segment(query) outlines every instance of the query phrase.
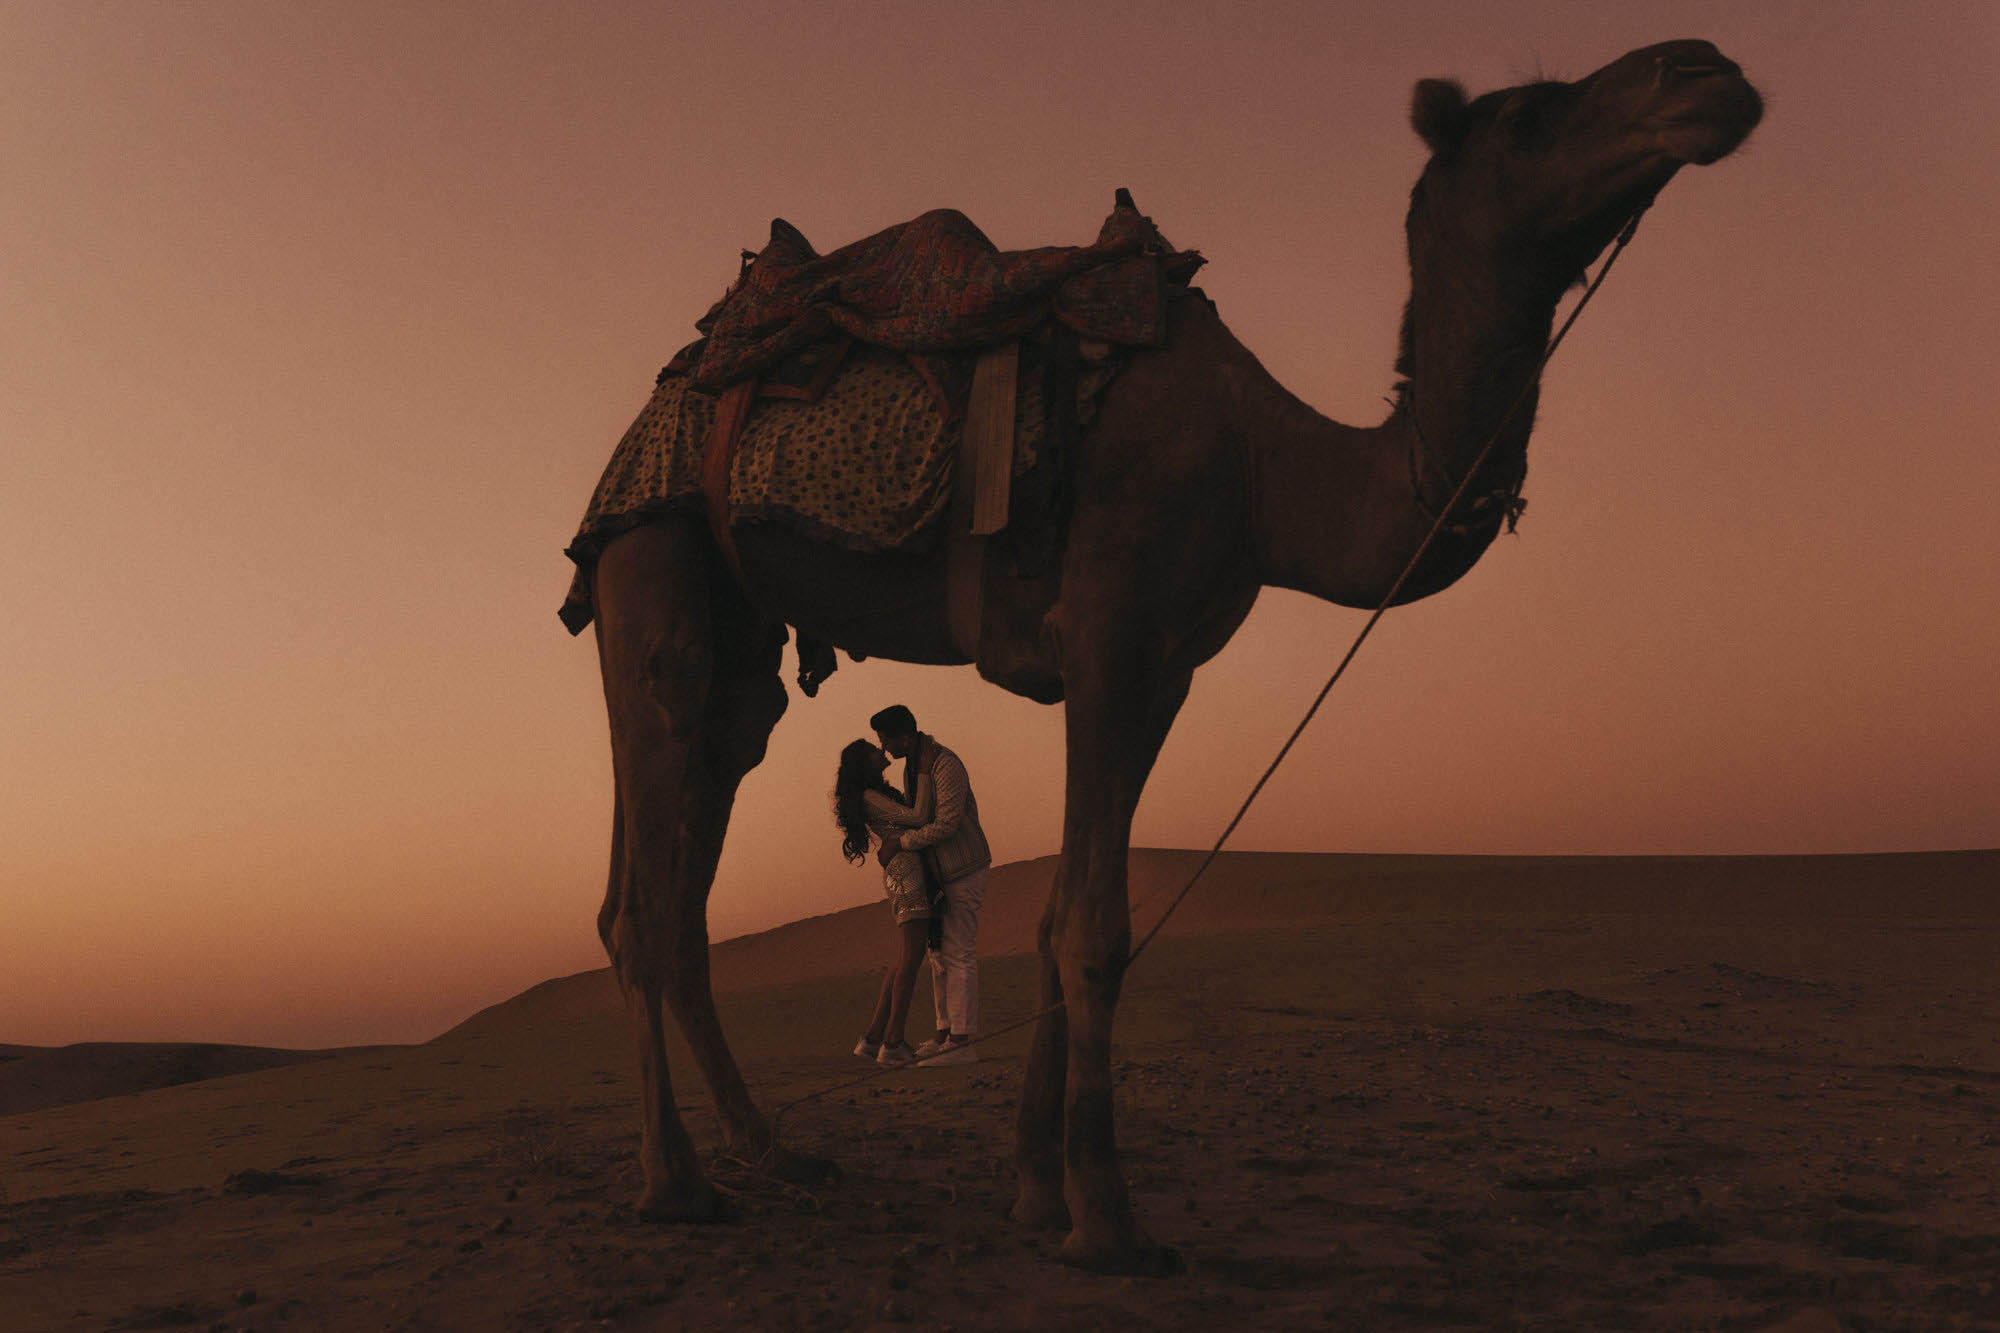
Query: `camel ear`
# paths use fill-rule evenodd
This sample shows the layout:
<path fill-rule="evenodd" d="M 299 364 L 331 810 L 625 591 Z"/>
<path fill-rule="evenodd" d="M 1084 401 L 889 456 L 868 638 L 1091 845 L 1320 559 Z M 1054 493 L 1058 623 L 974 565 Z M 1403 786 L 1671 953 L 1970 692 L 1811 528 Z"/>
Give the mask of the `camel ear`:
<path fill-rule="evenodd" d="M 1412 104 L 1412 125 L 1434 153 L 1442 153 L 1456 147 L 1465 136 L 1469 127 L 1468 101 L 1464 88 L 1453 80 L 1424 79 L 1416 84 Z"/>

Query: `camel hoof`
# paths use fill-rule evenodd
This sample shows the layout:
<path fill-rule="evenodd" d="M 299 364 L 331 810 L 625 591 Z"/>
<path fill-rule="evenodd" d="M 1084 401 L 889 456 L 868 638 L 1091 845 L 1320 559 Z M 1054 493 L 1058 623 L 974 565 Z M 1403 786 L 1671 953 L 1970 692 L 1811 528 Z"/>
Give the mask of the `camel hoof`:
<path fill-rule="evenodd" d="M 637 1202 L 636 1211 L 641 1222 L 660 1224 L 706 1224 L 736 1221 L 734 1207 L 704 1179 L 693 1186 L 674 1190 L 650 1190 Z"/>
<path fill-rule="evenodd" d="M 1175 1276 L 1185 1272 L 1185 1264 L 1176 1249 L 1139 1238 L 1121 1244 L 1087 1241 L 1080 1232 L 1072 1231 L 1062 1245 L 1058 1256 L 1065 1265 L 1102 1275 L 1159 1278 Z"/>
<path fill-rule="evenodd" d="M 1010 1219 L 1019 1224 L 1043 1230 L 1069 1230 L 1071 1223 L 1068 1208 L 1060 1189 L 1041 1188 L 1023 1184 L 1009 1214 Z"/>
<path fill-rule="evenodd" d="M 779 1148 L 774 1150 L 768 1163 L 769 1174 L 785 1183 L 802 1186 L 837 1183 L 843 1175 L 838 1163 L 830 1159 Z"/>

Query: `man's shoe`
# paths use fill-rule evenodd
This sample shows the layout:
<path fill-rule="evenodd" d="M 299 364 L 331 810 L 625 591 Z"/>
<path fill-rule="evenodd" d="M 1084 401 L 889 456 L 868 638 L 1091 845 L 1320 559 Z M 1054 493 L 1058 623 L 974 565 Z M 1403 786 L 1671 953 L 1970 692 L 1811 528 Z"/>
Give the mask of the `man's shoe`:
<path fill-rule="evenodd" d="M 916 1059 L 915 1053 L 907 1042 L 886 1042 L 881 1045 L 875 1059 L 881 1065 L 899 1067 L 915 1063 Z"/>
<path fill-rule="evenodd" d="M 919 1062 L 925 1068 L 943 1067 L 975 1063 L 980 1057 L 970 1042 L 947 1041 L 941 1050 L 927 1058 L 921 1058 Z"/>
<path fill-rule="evenodd" d="M 856 1043 L 853 1049 L 853 1055 L 872 1061 L 877 1059 L 880 1049 L 880 1043 L 872 1042 L 863 1035 Z"/>
<path fill-rule="evenodd" d="M 919 1060 L 925 1060 L 937 1055 L 946 1049 L 949 1039 L 934 1037 L 924 1041 L 915 1047 L 915 1057 Z"/>

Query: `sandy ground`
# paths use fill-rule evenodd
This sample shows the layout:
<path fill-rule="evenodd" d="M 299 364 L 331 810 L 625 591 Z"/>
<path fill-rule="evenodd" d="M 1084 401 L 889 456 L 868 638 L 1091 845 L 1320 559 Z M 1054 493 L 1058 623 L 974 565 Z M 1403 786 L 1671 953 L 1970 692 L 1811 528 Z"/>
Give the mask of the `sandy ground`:
<path fill-rule="evenodd" d="M 9 1329 L 302 1328 L 1107 1327 L 2000 1329 L 2000 852 L 1901 857 L 1645 860 L 1230 856 L 1130 976 L 1119 1031 L 1121 1144 L 1143 1221 L 1185 1256 L 1187 1273 L 1165 1281 L 1092 1277 L 1051 1261 L 1059 1237 L 1012 1226 L 1011 1124 L 1023 1035 L 999 1038 L 971 1068 L 908 1072 L 793 1106 L 782 1119 L 787 1143 L 839 1159 L 844 1178 L 807 1192 L 718 1161 L 742 1217 L 736 1225 L 660 1229 L 636 1223 L 634 1063 L 615 992 L 601 972 L 550 982 L 420 1048 L 378 1049 L 0 1118 L 0 1323 Z M 871 908 L 803 923 L 718 949 L 726 1020 L 753 1086 L 771 1107 L 865 1069 L 848 1054 L 890 941 Z M 1047 864 L 997 871 L 987 914 L 986 1008 L 994 1024 L 1032 1010 L 1033 962 L 1022 956 Z M 1142 852 L 1134 869 L 1142 930 L 1196 857 Z M 680 1093 L 696 1138 L 713 1142 L 705 1094 L 689 1070 Z"/>

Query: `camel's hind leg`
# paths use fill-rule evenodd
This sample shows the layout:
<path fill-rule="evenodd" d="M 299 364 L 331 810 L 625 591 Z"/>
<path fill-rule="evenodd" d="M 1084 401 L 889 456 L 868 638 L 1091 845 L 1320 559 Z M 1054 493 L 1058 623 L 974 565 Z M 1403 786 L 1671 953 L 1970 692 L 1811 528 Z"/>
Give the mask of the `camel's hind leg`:
<path fill-rule="evenodd" d="M 740 1151 L 760 1151 L 770 1142 L 768 1125 L 750 1097 L 717 1022 L 710 989 L 705 908 L 736 786 L 761 755 L 786 700 L 776 671 L 783 627 L 759 620 L 719 573 L 705 533 L 694 525 L 669 521 L 633 531 L 606 548 L 597 568 L 598 641 L 611 731 L 616 796 L 611 877 L 598 927 L 629 999 L 636 1009 L 643 1104 L 641 1215 L 654 1220 L 706 1220 L 720 1213 L 720 1201 L 703 1174 L 675 1105 L 665 1042 L 663 1003 L 671 1005 L 713 1093 L 727 1145 Z"/>
<path fill-rule="evenodd" d="M 770 733 L 786 708 L 786 693 L 779 674 L 785 634 L 782 624 L 756 615 L 730 584 L 717 597 L 715 670 L 694 750 L 684 826 L 686 891 L 681 897 L 683 917 L 675 936 L 680 951 L 665 996 L 719 1106 L 724 1149 L 787 1179 L 807 1184 L 834 1174 L 831 1162 L 778 1148 L 770 1123 L 748 1095 L 717 1016 L 710 976 L 705 905 L 722 850 L 737 789 L 743 777 L 764 758 Z"/>

